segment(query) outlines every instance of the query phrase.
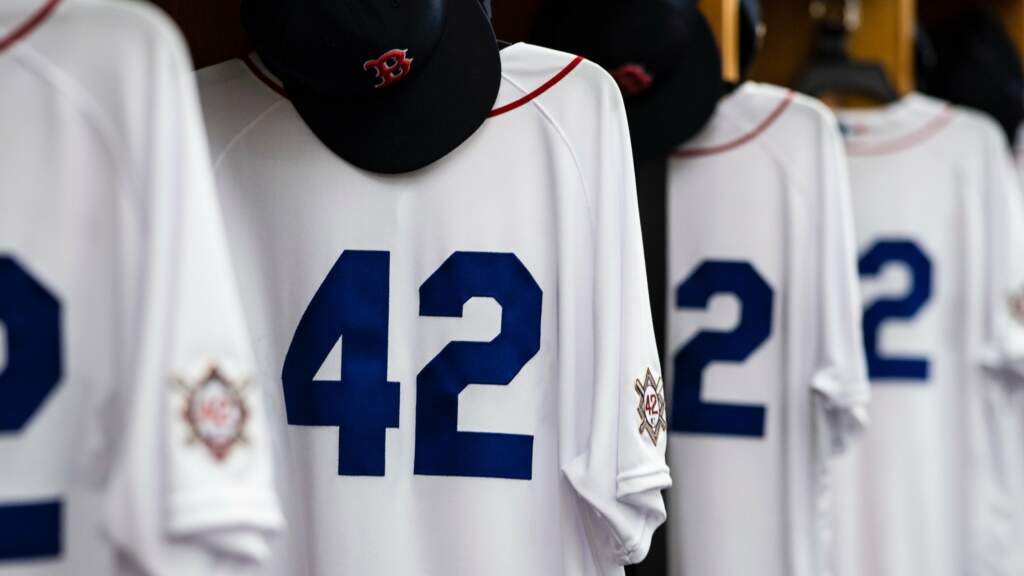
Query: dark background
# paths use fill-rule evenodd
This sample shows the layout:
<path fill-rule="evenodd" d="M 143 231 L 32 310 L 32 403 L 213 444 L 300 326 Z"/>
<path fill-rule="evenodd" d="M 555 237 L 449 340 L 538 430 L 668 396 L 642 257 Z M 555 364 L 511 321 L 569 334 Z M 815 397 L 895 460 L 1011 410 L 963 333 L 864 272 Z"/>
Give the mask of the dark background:
<path fill-rule="evenodd" d="M 189 43 L 196 68 L 201 68 L 224 61 L 242 54 L 248 50 L 248 43 L 239 21 L 240 0 L 152 0 L 156 4 L 161 6 L 181 27 Z M 498 38 L 512 42 L 526 40 L 541 4 L 541 0 L 496 0 L 493 5 L 493 21 Z"/>

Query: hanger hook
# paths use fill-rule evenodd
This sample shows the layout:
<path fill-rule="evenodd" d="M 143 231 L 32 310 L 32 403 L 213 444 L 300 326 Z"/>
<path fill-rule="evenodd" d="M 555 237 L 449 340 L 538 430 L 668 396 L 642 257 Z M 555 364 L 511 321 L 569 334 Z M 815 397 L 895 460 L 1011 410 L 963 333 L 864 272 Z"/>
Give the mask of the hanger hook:
<path fill-rule="evenodd" d="M 843 27 L 846 32 L 851 32 L 859 28 L 861 21 L 861 4 L 860 0 L 840 0 L 842 4 L 842 23 Z M 809 4 L 809 12 L 811 17 L 816 21 L 821 21 L 826 19 L 829 14 L 829 4 L 828 0 L 812 0 Z"/>

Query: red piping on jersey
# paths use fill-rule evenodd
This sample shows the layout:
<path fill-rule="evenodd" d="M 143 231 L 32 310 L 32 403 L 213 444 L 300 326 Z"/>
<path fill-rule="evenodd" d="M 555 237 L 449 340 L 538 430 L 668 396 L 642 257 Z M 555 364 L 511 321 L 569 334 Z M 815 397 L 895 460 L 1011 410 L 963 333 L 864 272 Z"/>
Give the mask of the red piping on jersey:
<path fill-rule="evenodd" d="M 583 56 L 576 56 L 568 65 L 538 88 L 526 95 L 510 103 L 494 109 L 489 113 L 488 117 L 494 117 L 506 113 L 524 105 L 544 93 L 564 78 L 583 61 Z M 288 98 L 286 89 L 268 75 L 253 61 L 249 55 L 244 55 L 242 60 L 255 77 L 284 98 Z"/>
<path fill-rule="evenodd" d="M 492 118 L 511 111 L 524 105 L 536 98 L 548 90 L 560 81 L 571 72 L 584 60 L 582 56 L 576 56 L 568 65 L 542 85 L 528 94 L 512 102 L 494 109 L 489 113 L 488 117 Z"/>
<path fill-rule="evenodd" d="M 61 0 L 49 0 L 26 21 L 17 27 L 5 37 L 0 38 L 0 53 L 26 36 L 36 28 L 51 15 Z"/>
<path fill-rule="evenodd" d="M 242 58 L 243 61 L 253 75 L 272 90 L 288 100 L 288 94 L 284 87 L 275 81 L 258 66 L 255 63 L 247 53 Z"/>
<path fill-rule="evenodd" d="M 860 144 L 853 142 L 847 144 L 847 154 L 857 156 L 865 156 L 889 154 L 911 148 L 931 138 L 951 123 L 954 118 L 952 106 L 947 104 L 937 116 L 918 129 L 896 139 L 874 145 Z"/>
<path fill-rule="evenodd" d="M 673 156 L 688 158 L 718 154 L 737 148 L 755 139 L 770 127 L 788 108 L 795 97 L 794 91 L 789 91 L 786 96 L 764 120 L 750 132 L 732 141 L 720 145 L 703 148 L 693 148 L 674 151 Z"/>

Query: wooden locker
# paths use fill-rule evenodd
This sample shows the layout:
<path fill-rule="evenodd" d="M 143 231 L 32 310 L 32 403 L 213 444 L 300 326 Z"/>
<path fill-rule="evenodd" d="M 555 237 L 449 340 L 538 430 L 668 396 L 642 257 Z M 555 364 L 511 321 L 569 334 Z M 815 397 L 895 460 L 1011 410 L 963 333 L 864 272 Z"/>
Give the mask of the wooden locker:
<path fill-rule="evenodd" d="M 701 0 L 700 9 L 709 22 L 717 40 L 722 59 L 722 75 L 725 80 L 731 82 L 737 82 L 740 78 L 740 34 L 739 30 L 740 8 L 740 0 Z"/>
<path fill-rule="evenodd" d="M 849 35 L 850 52 L 856 58 L 876 61 L 882 64 L 899 92 L 906 93 L 914 88 L 913 44 L 916 14 L 915 0 L 862 0 L 860 26 Z M 762 3 L 767 31 L 764 44 L 751 71 L 752 79 L 793 87 L 814 47 L 816 23 L 811 14 L 809 0 L 771 0 Z M 836 7 L 842 4 L 836 0 L 830 3 Z"/>

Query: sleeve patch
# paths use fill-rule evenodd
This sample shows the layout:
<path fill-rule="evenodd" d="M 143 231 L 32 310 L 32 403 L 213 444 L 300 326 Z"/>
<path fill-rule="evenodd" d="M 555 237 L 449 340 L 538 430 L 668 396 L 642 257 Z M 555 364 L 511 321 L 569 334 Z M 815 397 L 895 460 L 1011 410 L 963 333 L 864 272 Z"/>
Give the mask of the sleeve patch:
<path fill-rule="evenodd" d="M 1012 294 L 1008 298 L 1008 305 L 1011 316 L 1015 319 L 1018 324 L 1024 325 L 1024 288 L 1021 289 Z"/>
<path fill-rule="evenodd" d="M 637 378 L 634 383 L 634 389 L 639 397 L 637 410 L 640 420 L 640 424 L 638 432 L 642 435 L 646 433 L 654 445 L 658 444 L 660 432 L 667 430 L 667 423 L 665 417 L 665 397 L 662 377 L 655 378 L 650 368 L 648 368 L 642 381 Z"/>
<path fill-rule="evenodd" d="M 190 431 L 187 443 L 205 446 L 213 458 L 219 462 L 225 461 L 236 446 L 247 443 L 246 430 L 250 412 L 245 396 L 247 382 L 229 379 L 215 365 L 211 365 L 196 379 L 177 378 L 176 383 L 185 396 L 185 400 L 182 410 L 182 416 Z"/>

